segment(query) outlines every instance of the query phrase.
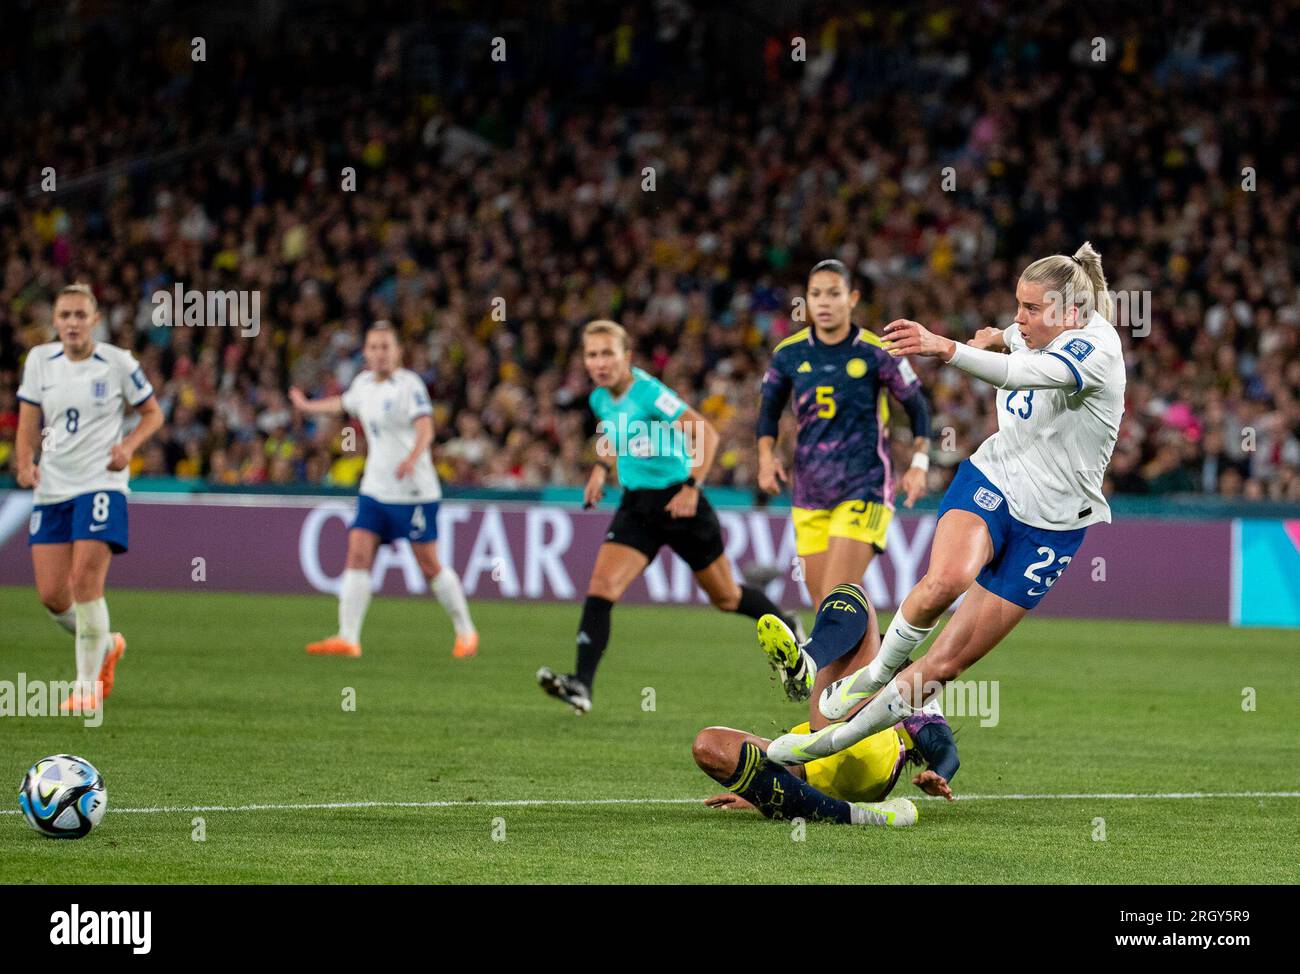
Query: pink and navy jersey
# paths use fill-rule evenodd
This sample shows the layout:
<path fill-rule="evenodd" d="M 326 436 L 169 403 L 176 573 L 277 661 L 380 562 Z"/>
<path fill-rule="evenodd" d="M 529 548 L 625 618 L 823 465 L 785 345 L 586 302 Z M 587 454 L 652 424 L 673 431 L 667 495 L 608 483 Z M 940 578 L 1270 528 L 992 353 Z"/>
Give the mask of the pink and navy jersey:
<path fill-rule="evenodd" d="M 849 500 L 882 503 L 892 508 L 894 490 L 888 428 L 888 392 L 906 409 L 914 436 L 929 437 L 929 407 L 920 383 L 907 361 L 890 356 L 877 335 L 858 328 L 838 344 L 828 345 L 818 339 L 813 328 L 804 328 L 776 346 L 763 381 L 757 436 L 777 436 L 781 414 L 790 399 L 799 426 L 794 465 L 794 507 L 827 511 Z"/>

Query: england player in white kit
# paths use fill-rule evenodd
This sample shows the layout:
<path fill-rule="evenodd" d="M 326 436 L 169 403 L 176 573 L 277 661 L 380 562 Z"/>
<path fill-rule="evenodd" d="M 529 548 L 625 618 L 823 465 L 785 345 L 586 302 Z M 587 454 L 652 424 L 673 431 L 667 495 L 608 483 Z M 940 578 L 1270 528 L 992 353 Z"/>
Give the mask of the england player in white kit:
<path fill-rule="evenodd" d="M 1007 329 L 984 328 L 969 345 L 936 336 L 915 322 L 898 320 L 885 328 L 890 354 L 934 356 L 997 387 L 998 429 L 958 470 L 941 504 L 928 571 L 903 601 L 872 663 L 827 688 L 818 703 L 824 717 L 841 721 L 861 705 L 852 718 L 812 734 L 786 735 L 773 742 L 767 755 L 782 764 L 799 764 L 837 752 L 921 709 L 944 685 L 995 647 L 1047 593 L 1070 563 L 1089 525 L 1112 519 L 1101 485 L 1117 438 L 1124 405 L 1125 363 L 1099 256 L 1087 242 L 1072 256 L 1056 255 L 1033 262 L 1021 276 L 1016 289 L 1018 313 Z M 932 631 L 942 613 L 965 592 L 966 597 L 928 653 L 893 676 Z"/>
<path fill-rule="evenodd" d="M 356 515 L 349 532 L 347 560 L 339 595 L 339 630 L 337 635 L 307 645 L 309 654 L 361 656 L 360 633 L 371 596 L 371 569 L 379 545 L 407 539 L 430 586 L 451 619 L 456 634 L 452 656 L 463 659 L 477 654 L 478 638 L 459 579 L 450 566 L 440 564 L 437 554 L 437 513 L 442 493 L 430 452 L 433 436 L 432 408 L 422 379 L 400 366 L 400 349 L 395 331 L 388 322 L 377 322 L 367 331 L 363 351 L 367 369 L 358 375 L 343 395 L 312 401 L 296 388 L 289 390 L 294 408 L 309 414 L 349 414 L 359 419 L 367 440 L 367 455 Z"/>
<path fill-rule="evenodd" d="M 16 453 L 18 486 L 35 490 L 29 537 L 38 596 L 56 622 L 75 636 L 77 681 L 61 709 L 76 712 L 95 711 L 112 690 L 116 666 L 125 650 L 125 639 L 111 631 L 104 587 L 113 554 L 125 552 L 128 546 L 127 501 L 130 458 L 164 422 L 150 383 L 129 352 L 93 340 L 99 316 L 94 295 L 86 285 L 70 285 L 56 296 L 52 317 L 60 340 L 38 346 L 28 352 L 19 389 L 20 411 Z M 124 418 L 131 409 L 140 414 L 140 423 L 124 436 Z"/>

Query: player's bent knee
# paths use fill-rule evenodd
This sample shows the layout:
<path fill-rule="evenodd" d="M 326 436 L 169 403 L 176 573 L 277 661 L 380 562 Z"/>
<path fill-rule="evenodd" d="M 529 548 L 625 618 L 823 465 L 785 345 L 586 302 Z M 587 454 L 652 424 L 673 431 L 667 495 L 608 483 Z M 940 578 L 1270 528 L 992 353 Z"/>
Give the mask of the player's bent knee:
<path fill-rule="evenodd" d="M 694 740 L 692 748 L 692 755 L 698 767 L 711 776 L 726 775 L 733 769 L 725 767 L 728 737 L 735 733 L 719 727 L 710 727 L 700 731 Z M 732 763 L 734 769 L 734 759 Z"/>
<path fill-rule="evenodd" d="M 974 580 L 961 573 L 949 571 L 929 571 L 923 578 L 919 586 L 926 608 L 941 611 L 947 608 L 970 587 Z"/>
<path fill-rule="evenodd" d="M 73 602 L 73 595 L 70 580 L 65 576 L 57 581 L 51 580 L 43 584 L 38 577 L 36 588 L 38 598 L 43 606 L 50 612 L 58 613 L 67 610 Z"/>
<path fill-rule="evenodd" d="M 37 594 L 45 609 L 54 614 L 60 614 L 70 608 L 73 600 L 70 592 L 48 593 L 41 592 Z"/>

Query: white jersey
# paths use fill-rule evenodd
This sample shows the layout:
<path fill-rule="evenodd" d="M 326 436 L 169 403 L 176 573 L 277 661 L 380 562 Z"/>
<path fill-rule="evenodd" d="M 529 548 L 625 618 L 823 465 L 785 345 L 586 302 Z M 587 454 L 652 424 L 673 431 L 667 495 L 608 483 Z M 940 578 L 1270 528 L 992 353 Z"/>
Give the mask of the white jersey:
<path fill-rule="evenodd" d="M 86 493 L 105 491 L 128 493 L 129 470 L 108 471 L 111 447 L 122 440 L 126 409 L 143 404 L 153 393 L 153 388 L 130 352 L 97 342 L 90 357 L 74 362 L 65 353 L 61 342 L 50 342 L 33 348 L 27 356 L 17 398 L 42 409 L 42 428 L 39 467 L 40 479 L 33 496 L 36 504 L 58 503 Z"/>
<path fill-rule="evenodd" d="M 1103 477 L 1115 447 L 1124 408 L 1126 377 L 1122 346 L 1116 328 L 1095 311 L 1085 328 L 1066 330 L 1042 350 L 1028 350 L 1016 324 L 1004 330 L 1004 339 L 1010 351 L 1007 385 L 996 395 L 999 429 L 970 457 L 973 464 L 1005 494 L 1011 515 L 1025 524 L 1050 530 L 1069 530 L 1111 520 L 1110 508 L 1102 492 Z M 1057 361 L 1068 367 L 1067 388 L 1054 387 L 1046 374 L 1064 375 Z"/>
<path fill-rule="evenodd" d="M 341 398 L 344 410 L 361 420 L 367 441 L 367 458 L 359 492 L 383 503 L 420 504 L 441 500 L 441 490 L 429 449 L 420 456 L 411 474 L 398 481 L 395 470 L 414 448 L 416 440 L 415 419 L 432 414 L 432 408 L 423 382 L 414 372 L 399 368 L 388 379 L 380 381 L 370 370 L 362 371 L 352 382 Z"/>

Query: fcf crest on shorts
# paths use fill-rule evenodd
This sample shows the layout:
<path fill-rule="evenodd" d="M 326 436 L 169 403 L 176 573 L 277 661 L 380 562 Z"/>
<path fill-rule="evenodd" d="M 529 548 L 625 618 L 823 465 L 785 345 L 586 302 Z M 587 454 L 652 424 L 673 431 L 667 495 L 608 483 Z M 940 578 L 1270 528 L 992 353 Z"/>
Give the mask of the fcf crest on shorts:
<path fill-rule="evenodd" d="M 1001 496 L 986 488 L 980 486 L 974 494 L 974 502 L 981 508 L 991 512 L 996 510 L 1003 500 Z"/>
<path fill-rule="evenodd" d="M 40 529 L 42 517 L 42 512 L 36 509 L 31 515 L 29 525 L 29 535 L 36 535 Z"/>

